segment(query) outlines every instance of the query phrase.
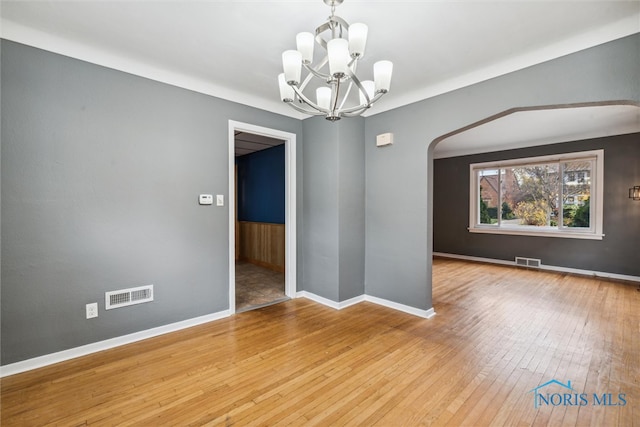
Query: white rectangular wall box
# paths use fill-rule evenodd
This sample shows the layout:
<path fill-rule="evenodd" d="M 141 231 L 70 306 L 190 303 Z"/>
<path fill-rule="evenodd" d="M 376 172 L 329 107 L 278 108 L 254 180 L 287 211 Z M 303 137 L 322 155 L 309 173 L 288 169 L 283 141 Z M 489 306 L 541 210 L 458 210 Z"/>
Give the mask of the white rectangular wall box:
<path fill-rule="evenodd" d="M 377 135 L 376 140 L 376 145 L 379 147 L 393 144 L 393 134 L 391 133 L 387 133 L 383 134 Z"/>
<path fill-rule="evenodd" d="M 216 195 L 216 205 L 219 206 L 224 206 L 224 195 Z"/>
<path fill-rule="evenodd" d="M 213 196 L 210 194 L 200 194 L 199 197 L 199 204 L 202 205 L 212 205 L 213 203 Z"/>
<path fill-rule="evenodd" d="M 153 285 L 148 285 L 144 286 L 113 291 L 105 292 L 105 308 L 106 310 L 128 306 L 153 301 Z"/>
<path fill-rule="evenodd" d="M 88 319 L 98 317 L 98 304 L 96 303 L 88 303 L 90 304 L 86 304 L 86 318 Z"/>

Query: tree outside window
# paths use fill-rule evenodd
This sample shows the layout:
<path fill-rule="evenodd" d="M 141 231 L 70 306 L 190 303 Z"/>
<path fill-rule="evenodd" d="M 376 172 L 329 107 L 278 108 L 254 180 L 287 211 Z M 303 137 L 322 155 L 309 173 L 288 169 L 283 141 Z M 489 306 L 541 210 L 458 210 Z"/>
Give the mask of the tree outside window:
<path fill-rule="evenodd" d="M 478 171 L 479 183 L 479 218 L 481 224 L 495 224 L 512 227 L 590 227 L 589 200 L 591 189 L 590 179 L 591 161 L 560 162 L 483 169 Z"/>

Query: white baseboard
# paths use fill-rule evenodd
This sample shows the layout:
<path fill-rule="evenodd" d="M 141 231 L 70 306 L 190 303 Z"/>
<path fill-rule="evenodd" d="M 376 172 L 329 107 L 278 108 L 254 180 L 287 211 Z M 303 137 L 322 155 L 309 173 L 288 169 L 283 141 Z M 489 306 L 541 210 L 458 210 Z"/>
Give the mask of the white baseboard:
<path fill-rule="evenodd" d="M 307 291 L 299 291 L 296 295 L 297 298 L 306 298 L 318 303 L 337 310 L 341 309 L 338 302 L 333 301 L 329 299 L 325 298 Z"/>
<path fill-rule="evenodd" d="M 158 327 L 94 343 L 22 361 L 0 367 L 0 378 L 39 368 L 90 354 L 124 345 L 161 335 L 195 326 L 228 317 L 230 314 L 229 309 L 219 312 Z"/>
<path fill-rule="evenodd" d="M 424 310 L 386 300 L 380 298 L 367 295 L 361 295 L 339 303 L 306 291 L 297 292 L 297 297 L 303 297 L 337 310 L 339 310 L 354 305 L 364 301 L 370 302 L 420 317 L 425 318 L 432 318 L 435 314 L 434 309 Z"/>
<path fill-rule="evenodd" d="M 170 324 L 90 344 L 6 365 L 0 367 L 0 378 L 9 376 L 95 353 L 168 333 L 177 331 L 230 316 L 230 310 L 225 310 L 220 312 Z M 367 295 L 361 295 L 339 303 L 306 291 L 297 292 L 296 297 L 303 297 L 334 309 L 340 310 L 365 301 L 373 303 L 424 318 L 432 318 L 435 314 L 434 308 L 423 310 L 390 301 Z"/>
<path fill-rule="evenodd" d="M 390 308 L 410 314 L 427 319 L 432 317 L 436 314 L 433 307 L 427 310 L 420 309 L 402 304 L 387 300 L 372 296 L 365 295 L 365 301 L 371 302 L 376 304 Z"/>
<path fill-rule="evenodd" d="M 346 300 L 347 301 L 338 302 L 325 298 L 310 292 L 305 291 L 297 292 L 296 297 L 301 297 L 309 299 L 313 301 L 337 310 L 340 310 L 350 306 L 361 302 L 365 300 L 365 296 L 363 295 Z"/>
<path fill-rule="evenodd" d="M 626 275 L 614 273 L 587 270 L 541 264 L 537 269 L 551 271 L 568 273 L 594 277 L 636 282 L 640 282 L 640 277 L 636 276 Z M 436 252 L 432 252 L 434 256 L 480 262 L 512 266 L 517 266 L 515 260 L 511 261 L 463 255 Z"/>

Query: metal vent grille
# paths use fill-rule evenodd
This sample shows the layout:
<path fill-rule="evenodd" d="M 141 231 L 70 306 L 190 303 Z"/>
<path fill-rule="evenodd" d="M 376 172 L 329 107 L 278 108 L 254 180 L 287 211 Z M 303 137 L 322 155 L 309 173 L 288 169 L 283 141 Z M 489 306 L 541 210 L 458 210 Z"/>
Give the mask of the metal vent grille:
<path fill-rule="evenodd" d="M 153 285 L 144 286 L 114 291 L 105 292 L 105 310 L 122 307 L 153 301 Z"/>
<path fill-rule="evenodd" d="M 141 289 L 143 290 L 139 290 L 133 291 L 131 293 L 131 301 L 148 300 L 151 296 L 151 290 L 149 289 Z"/>
<path fill-rule="evenodd" d="M 516 265 L 529 267 L 538 268 L 539 268 L 541 264 L 541 260 L 540 259 L 536 259 L 521 257 L 516 257 L 515 260 Z"/>

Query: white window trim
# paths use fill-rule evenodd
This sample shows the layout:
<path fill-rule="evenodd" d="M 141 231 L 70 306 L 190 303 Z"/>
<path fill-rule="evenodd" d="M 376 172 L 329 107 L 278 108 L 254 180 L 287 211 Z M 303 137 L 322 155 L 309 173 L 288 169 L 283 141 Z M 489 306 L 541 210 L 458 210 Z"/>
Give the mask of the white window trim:
<path fill-rule="evenodd" d="M 604 236 L 603 231 L 604 166 L 604 149 L 588 151 L 567 153 L 553 155 L 534 157 L 512 159 L 500 161 L 470 164 L 469 232 L 477 233 L 550 237 L 582 239 L 602 240 Z M 596 178 L 592 181 L 591 190 L 592 197 L 590 202 L 592 227 L 588 230 L 570 229 L 563 227 L 522 229 L 513 227 L 484 224 L 479 224 L 479 214 L 477 170 L 493 168 L 498 169 L 506 166 L 560 162 L 571 160 L 582 160 L 585 159 L 594 159 L 594 169 L 592 176 Z"/>

